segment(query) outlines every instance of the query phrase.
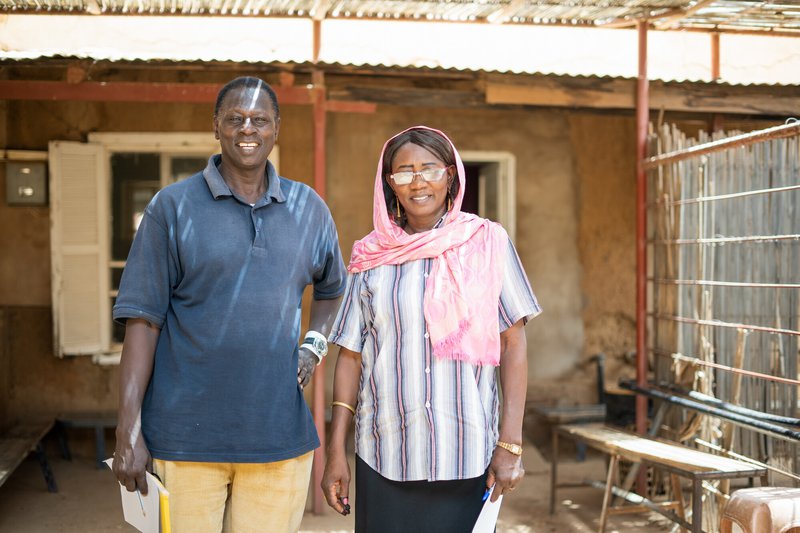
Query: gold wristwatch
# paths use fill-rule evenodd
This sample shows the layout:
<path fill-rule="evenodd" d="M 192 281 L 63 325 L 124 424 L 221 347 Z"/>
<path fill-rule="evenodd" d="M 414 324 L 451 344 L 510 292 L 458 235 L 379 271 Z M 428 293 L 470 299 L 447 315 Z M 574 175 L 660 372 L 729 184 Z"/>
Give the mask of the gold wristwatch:
<path fill-rule="evenodd" d="M 517 444 L 508 443 L 501 441 L 497 441 L 496 445 L 504 449 L 517 456 L 521 456 L 523 450 L 521 446 Z"/>

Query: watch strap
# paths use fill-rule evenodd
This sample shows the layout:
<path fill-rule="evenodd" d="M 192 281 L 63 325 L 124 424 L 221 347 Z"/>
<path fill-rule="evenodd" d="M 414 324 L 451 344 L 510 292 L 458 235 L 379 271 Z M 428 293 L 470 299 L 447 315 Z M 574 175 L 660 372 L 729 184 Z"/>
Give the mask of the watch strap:
<path fill-rule="evenodd" d="M 522 447 L 517 444 L 508 443 L 501 441 L 497 441 L 496 445 L 506 450 L 515 455 L 520 456 L 522 455 Z"/>

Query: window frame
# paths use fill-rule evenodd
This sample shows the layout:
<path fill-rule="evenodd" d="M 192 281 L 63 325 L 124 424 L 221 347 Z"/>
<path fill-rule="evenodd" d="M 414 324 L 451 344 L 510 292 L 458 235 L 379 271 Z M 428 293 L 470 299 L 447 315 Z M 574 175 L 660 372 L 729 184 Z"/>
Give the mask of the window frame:
<path fill-rule="evenodd" d="M 105 189 L 102 193 L 106 207 L 105 213 L 107 218 L 106 223 L 110 224 L 113 215 L 111 194 L 112 178 L 111 159 L 115 153 L 157 153 L 161 158 L 159 172 L 159 181 L 162 189 L 165 185 L 165 163 L 170 156 L 208 156 L 219 152 L 219 144 L 212 132 L 145 132 L 123 133 L 95 132 L 88 135 L 88 143 L 102 146 L 104 158 L 103 166 Z M 113 320 L 110 311 L 110 301 L 117 296 L 117 291 L 112 290 L 112 271 L 116 268 L 124 268 L 125 261 L 114 261 L 111 256 L 111 231 L 106 234 L 106 273 L 97 281 L 101 284 L 100 291 L 109 300 L 108 311 L 101 314 L 101 327 L 107 332 L 108 344 L 104 354 L 93 354 L 93 361 L 100 364 L 118 364 L 123 344 L 113 341 L 111 333 Z"/>
<path fill-rule="evenodd" d="M 496 164 L 498 172 L 497 178 L 498 188 L 498 203 L 497 207 L 498 221 L 505 229 L 512 241 L 515 241 L 516 231 L 516 158 L 513 153 L 505 151 L 498 151 L 460 150 L 459 155 L 465 164 L 476 164 L 481 165 Z M 484 189 L 485 183 L 482 179 L 479 187 L 481 200 L 485 197 Z M 484 206 L 482 201 L 479 216 L 485 217 Z"/>

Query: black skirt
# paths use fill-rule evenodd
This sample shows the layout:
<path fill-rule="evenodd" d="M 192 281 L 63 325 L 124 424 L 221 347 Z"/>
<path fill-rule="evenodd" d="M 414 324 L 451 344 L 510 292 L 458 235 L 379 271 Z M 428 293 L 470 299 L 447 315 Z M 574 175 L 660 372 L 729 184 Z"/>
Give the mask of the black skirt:
<path fill-rule="evenodd" d="M 447 481 L 416 481 L 398 482 L 384 478 L 356 455 L 355 533 L 471 533 L 483 506 L 482 498 L 486 488 L 487 472 L 477 478 Z"/>

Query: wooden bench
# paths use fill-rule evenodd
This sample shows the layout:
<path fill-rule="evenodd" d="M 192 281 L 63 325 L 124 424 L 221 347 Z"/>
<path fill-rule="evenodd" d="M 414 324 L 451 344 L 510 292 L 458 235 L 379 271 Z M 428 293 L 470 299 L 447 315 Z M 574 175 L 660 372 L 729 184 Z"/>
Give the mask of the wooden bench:
<path fill-rule="evenodd" d="M 51 419 L 40 423 L 28 423 L 15 426 L 0 437 L 0 486 L 2 486 L 21 463 L 32 452 L 36 453 L 49 492 L 57 492 L 58 490 L 53 474 L 46 457 L 41 441 L 53 427 L 55 421 Z"/>
<path fill-rule="evenodd" d="M 106 451 L 106 445 L 105 430 L 108 428 L 115 428 L 117 424 L 117 420 L 116 413 L 108 412 L 82 412 L 78 413 L 64 413 L 58 416 L 57 420 L 59 441 L 63 459 L 71 460 L 71 455 L 65 430 L 67 428 L 90 428 L 94 430 L 95 438 L 96 468 L 101 469 L 106 467 L 103 461 L 107 458 Z"/>
<path fill-rule="evenodd" d="M 603 404 L 588 404 L 568 406 L 550 406 L 534 404 L 528 408 L 545 421 L 551 431 L 555 431 L 555 426 L 565 424 L 575 424 L 604 422 L 606 417 L 606 406 Z M 586 445 L 582 442 L 576 442 L 577 459 L 582 462 L 585 458 L 586 454 Z"/>
<path fill-rule="evenodd" d="M 655 511 L 692 532 L 702 532 L 702 482 L 706 480 L 760 477 L 762 487 L 767 484 L 767 469 L 753 464 L 712 454 L 660 439 L 643 436 L 600 424 L 583 425 L 560 425 L 553 433 L 553 454 L 551 474 L 551 489 L 550 512 L 555 513 L 557 487 L 575 486 L 557 483 L 558 439 L 562 436 L 584 442 L 589 446 L 609 455 L 610 459 L 605 484 L 590 483 L 604 489 L 604 494 L 599 531 L 604 532 L 608 515 L 634 512 Z M 620 460 L 652 466 L 669 472 L 672 486 L 673 500 L 665 502 L 655 502 L 617 486 L 617 467 Z M 689 479 L 692 485 L 692 522 L 687 522 L 683 512 L 684 506 L 679 476 Z M 612 494 L 624 498 L 636 506 L 610 506 Z"/>

